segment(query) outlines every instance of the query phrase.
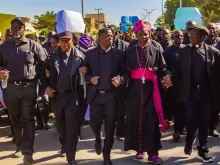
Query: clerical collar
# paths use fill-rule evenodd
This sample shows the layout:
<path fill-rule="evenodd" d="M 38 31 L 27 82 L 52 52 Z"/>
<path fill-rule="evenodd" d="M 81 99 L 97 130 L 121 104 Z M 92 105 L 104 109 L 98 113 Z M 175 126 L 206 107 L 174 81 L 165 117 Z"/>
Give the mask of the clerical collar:
<path fill-rule="evenodd" d="M 196 45 L 192 45 L 193 47 L 198 49 L 199 48 L 204 48 L 203 43 Z"/>

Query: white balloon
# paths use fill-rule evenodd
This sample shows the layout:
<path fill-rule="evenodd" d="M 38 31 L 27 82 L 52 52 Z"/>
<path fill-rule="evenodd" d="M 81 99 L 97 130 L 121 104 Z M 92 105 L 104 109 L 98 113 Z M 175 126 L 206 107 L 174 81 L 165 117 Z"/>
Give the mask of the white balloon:
<path fill-rule="evenodd" d="M 67 10 L 62 10 L 58 12 L 56 16 L 56 27 L 57 33 L 61 33 L 65 31 L 68 31 L 76 33 L 84 33 L 85 29 L 85 25 L 84 20 L 81 14 L 81 13 L 76 12 Z"/>

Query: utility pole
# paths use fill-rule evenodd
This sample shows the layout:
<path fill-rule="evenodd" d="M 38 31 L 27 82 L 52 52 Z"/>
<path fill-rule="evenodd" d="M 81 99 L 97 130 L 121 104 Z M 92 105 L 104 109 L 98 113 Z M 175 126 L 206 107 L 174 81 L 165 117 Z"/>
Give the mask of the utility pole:
<path fill-rule="evenodd" d="M 182 8 L 182 0 L 180 0 L 180 8 Z"/>
<path fill-rule="evenodd" d="M 162 18 L 164 15 L 164 1 L 162 0 Z"/>
<path fill-rule="evenodd" d="M 98 30 L 99 28 L 99 21 L 100 23 L 99 19 L 99 15 L 101 10 L 104 10 L 100 8 L 96 9 L 94 9 L 98 11 Z"/>
<path fill-rule="evenodd" d="M 155 11 L 157 9 L 150 9 L 152 10 L 146 9 L 143 8 L 143 10 L 145 10 L 147 14 L 143 17 L 145 18 L 148 17 L 148 21 L 150 24 L 150 17 L 154 10 Z"/>
<path fill-rule="evenodd" d="M 82 13 L 82 16 L 84 20 L 84 0 L 81 0 Z"/>

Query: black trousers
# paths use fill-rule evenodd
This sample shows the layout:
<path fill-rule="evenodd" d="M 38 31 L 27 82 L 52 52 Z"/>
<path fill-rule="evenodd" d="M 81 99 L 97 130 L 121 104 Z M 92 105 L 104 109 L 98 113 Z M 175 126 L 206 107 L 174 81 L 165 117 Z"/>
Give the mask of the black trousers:
<path fill-rule="evenodd" d="M 180 102 L 176 101 L 175 103 L 174 101 L 174 131 L 177 132 L 177 131 L 181 132 L 186 125 L 186 108 L 184 102 Z"/>
<path fill-rule="evenodd" d="M 80 106 L 78 105 L 77 107 L 76 102 L 76 101 L 72 93 L 68 93 L 62 94 L 55 96 L 55 98 L 51 99 L 51 110 L 54 112 L 56 121 L 56 125 L 58 132 L 59 132 L 63 147 L 66 152 L 67 160 L 69 162 L 75 160 L 76 147 L 77 147 L 79 131 L 79 120 Z"/>
<path fill-rule="evenodd" d="M 198 138 L 199 136 L 199 142 L 200 148 L 201 148 L 208 151 L 207 143 L 208 141 L 208 135 L 209 125 L 211 113 L 211 104 L 210 97 L 211 99 L 210 90 L 208 89 L 192 89 L 190 99 L 186 105 L 186 112 L 187 126 L 187 130 L 186 143 L 191 144 L 192 144 L 195 139 L 195 134 L 197 129 L 199 129 Z"/>
<path fill-rule="evenodd" d="M 45 96 L 40 96 L 42 99 L 38 102 L 37 107 L 36 117 L 38 124 L 42 124 L 42 125 L 46 124 L 49 120 L 49 104 L 46 100 Z"/>
<path fill-rule="evenodd" d="M 35 108 L 37 97 L 37 82 L 30 82 L 30 83 L 18 85 L 12 84 L 8 84 L 7 88 L 3 90 L 3 94 L 4 100 L 10 116 L 15 137 L 17 141 L 16 144 L 17 148 L 22 150 L 22 154 L 27 155 L 25 154 L 29 154 L 32 155 L 34 151 L 33 148 L 34 141 L 35 135 Z"/>
<path fill-rule="evenodd" d="M 215 107 L 212 106 L 211 116 L 210 123 L 210 129 L 209 127 L 210 131 L 213 131 L 217 129 L 217 126 L 219 122 L 219 109 Z"/>
<path fill-rule="evenodd" d="M 112 148 L 113 147 L 114 139 L 115 122 L 116 114 L 116 100 L 113 94 L 111 93 L 107 93 L 103 94 L 97 93 L 93 101 L 91 102 L 90 107 L 90 124 L 96 139 L 100 139 L 100 135 L 101 127 L 103 123 L 103 119 L 104 120 L 105 130 L 105 137 L 103 149 L 103 153 L 104 157 L 105 155 L 109 156 Z"/>
<path fill-rule="evenodd" d="M 165 89 L 160 89 L 161 96 L 163 109 L 164 111 L 164 118 L 169 121 L 172 121 L 173 110 L 172 106 L 173 104 L 172 95 L 171 97 L 172 93 L 172 89 L 164 90 Z"/>
<path fill-rule="evenodd" d="M 116 125 L 116 137 L 124 137 L 125 125 L 125 115 L 126 109 L 125 111 L 126 105 L 126 98 L 125 100 L 126 94 L 126 86 L 122 85 L 124 86 L 121 86 L 119 90 L 120 90 L 119 99 L 117 99 L 117 110 Z"/>

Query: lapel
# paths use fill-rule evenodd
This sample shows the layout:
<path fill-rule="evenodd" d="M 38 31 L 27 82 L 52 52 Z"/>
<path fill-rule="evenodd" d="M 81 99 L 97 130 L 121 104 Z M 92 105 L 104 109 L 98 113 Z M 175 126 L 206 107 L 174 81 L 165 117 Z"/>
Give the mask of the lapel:
<path fill-rule="evenodd" d="M 55 67 L 57 71 L 57 75 L 61 74 L 60 73 L 60 69 L 61 55 L 61 51 L 59 47 L 54 53 L 55 54 L 51 57 L 53 58 Z"/>
<path fill-rule="evenodd" d="M 148 61 L 148 65 L 149 69 L 154 70 L 155 68 L 156 70 L 158 66 L 156 66 L 156 56 L 157 56 L 155 51 L 156 50 L 151 48 L 154 48 L 151 43 L 149 43 L 149 47 L 148 45 L 146 52 L 147 50 L 148 57 L 147 55 Z"/>
<path fill-rule="evenodd" d="M 121 42 L 119 38 L 117 42 L 118 42 L 118 44 L 117 48 L 123 51 L 124 50 L 121 43 Z"/>
<path fill-rule="evenodd" d="M 182 62 L 180 58 L 180 63 L 182 63 L 183 67 L 182 66 L 182 71 L 180 71 L 184 74 L 182 75 L 185 75 L 183 79 L 184 79 L 184 83 L 185 81 L 188 85 L 188 82 L 190 85 L 191 81 L 191 65 L 192 49 L 192 45 L 191 44 L 187 45 L 184 49 L 183 47 L 183 51 L 182 54 L 183 52 L 182 56 L 183 58 Z"/>
<path fill-rule="evenodd" d="M 206 66 L 208 77 L 210 77 L 212 63 L 213 59 L 212 61 L 212 54 L 210 53 L 209 52 L 208 46 L 206 44 L 202 44 L 204 45 L 205 52 L 205 56 Z"/>
<path fill-rule="evenodd" d="M 71 52 L 72 57 L 73 55 L 72 61 L 71 72 L 70 77 L 72 77 L 75 73 L 77 69 L 82 63 L 82 61 L 80 57 L 81 57 L 80 54 L 80 52 L 74 47 Z"/>

